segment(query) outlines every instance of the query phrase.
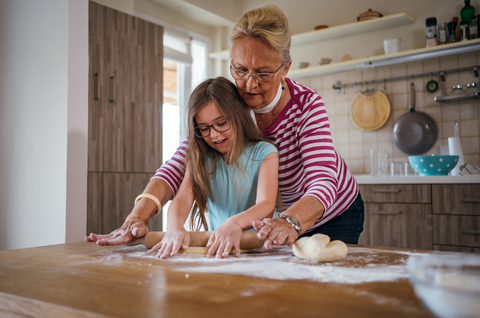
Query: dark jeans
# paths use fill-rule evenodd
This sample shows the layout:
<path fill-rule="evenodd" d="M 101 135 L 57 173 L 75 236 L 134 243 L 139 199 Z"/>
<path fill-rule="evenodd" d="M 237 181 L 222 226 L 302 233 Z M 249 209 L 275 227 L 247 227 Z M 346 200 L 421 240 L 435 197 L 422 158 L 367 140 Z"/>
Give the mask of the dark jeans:
<path fill-rule="evenodd" d="M 358 244 L 358 240 L 360 235 L 363 230 L 364 216 L 364 204 L 360 194 L 360 192 L 357 197 L 350 207 L 340 215 L 322 225 L 307 233 L 302 234 L 299 238 L 316 234 L 324 234 L 329 236 L 331 240 L 340 240 L 347 244 Z"/>

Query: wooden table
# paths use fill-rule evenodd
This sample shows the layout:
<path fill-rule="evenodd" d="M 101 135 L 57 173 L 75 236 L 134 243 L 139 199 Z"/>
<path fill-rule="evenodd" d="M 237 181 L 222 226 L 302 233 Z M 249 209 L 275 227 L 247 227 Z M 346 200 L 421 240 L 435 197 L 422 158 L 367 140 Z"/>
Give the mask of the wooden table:
<path fill-rule="evenodd" d="M 240 259 L 232 257 L 222 260 L 208 259 L 198 255 L 186 255 L 166 260 L 157 259 L 147 253 L 144 246 L 99 247 L 92 243 L 79 242 L 74 243 L 0 252 L 0 317 L 15 317 L 218 317 L 431 317 L 415 296 L 412 288 L 405 274 L 405 262 L 414 250 L 349 246 L 349 255 L 342 261 L 326 264 L 315 264 L 294 257 L 290 249 L 285 246 L 269 252 L 260 250 L 256 253 L 242 255 Z M 368 281 L 381 269 L 387 272 L 395 267 L 401 277 L 393 281 L 389 279 Z M 354 285 L 343 280 L 348 279 L 344 271 L 352 269 L 363 271 Z M 301 277 L 308 274 L 311 269 L 311 277 Z"/>

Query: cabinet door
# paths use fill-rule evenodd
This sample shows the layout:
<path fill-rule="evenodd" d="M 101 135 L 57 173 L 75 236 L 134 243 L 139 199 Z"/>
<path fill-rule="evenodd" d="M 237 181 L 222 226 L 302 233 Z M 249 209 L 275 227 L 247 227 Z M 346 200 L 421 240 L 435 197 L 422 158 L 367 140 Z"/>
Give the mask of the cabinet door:
<path fill-rule="evenodd" d="M 434 214 L 459 215 L 475 215 L 480 216 L 480 184 L 464 184 L 460 185 L 450 184 L 432 184 L 433 212 Z"/>
<path fill-rule="evenodd" d="M 130 172 L 148 172 L 153 174 L 162 162 L 161 125 L 162 90 L 163 84 L 163 27 L 154 24 L 97 4 L 90 1 L 89 8 L 90 12 L 89 33 L 90 68 L 89 133 L 89 171 Z"/>
<path fill-rule="evenodd" d="M 365 203 L 366 219 L 365 225 L 368 244 L 374 246 L 383 246 L 408 248 L 429 249 L 433 249 L 432 236 L 432 222 L 431 205 L 425 204 L 389 204 Z"/>
<path fill-rule="evenodd" d="M 103 195 L 102 210 L 102 231 L 99 233 L 108 233 L 120 227 L 133 208 L 134 204 L 134 200 L 137 195 L 143 191 L 152 174 L 144 173 L 145 174 L 135 173 L 126 174 L 122 173 L 103 173 L 102 188 Z M 149 221 L 148 228 L 152 231 L 162 231 L 162 215 L 161 213 Z"/>
<path fill-rule="evenodd" d="M 360 190 L 364 202 L 371 202 L 384 203 L 388 202 L 393 203 L 431 203 L 431 186 L 426 184 L 377 184 L 375 185 L 361 185 Z"/>

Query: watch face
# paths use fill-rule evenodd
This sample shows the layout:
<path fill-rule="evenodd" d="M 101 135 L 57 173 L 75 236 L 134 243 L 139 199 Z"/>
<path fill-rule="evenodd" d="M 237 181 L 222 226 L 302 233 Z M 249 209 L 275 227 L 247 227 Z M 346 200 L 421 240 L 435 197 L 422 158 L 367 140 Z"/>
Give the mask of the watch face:
<path fill-rule="evenodd" d="M 280 216 L 283 218 L 290 224 L 291 224 L 298 233 L 300 233 L 301 229 L 301 227 L 299 223 L 295 218 L 288 216 Z"/>

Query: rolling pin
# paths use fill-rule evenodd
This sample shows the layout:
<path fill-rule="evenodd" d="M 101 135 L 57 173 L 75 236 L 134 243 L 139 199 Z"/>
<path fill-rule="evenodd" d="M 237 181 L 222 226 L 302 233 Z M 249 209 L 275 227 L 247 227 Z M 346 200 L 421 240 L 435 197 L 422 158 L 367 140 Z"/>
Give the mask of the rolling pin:
<path fill-rule="evenodd" d="M 261 248 L 264 244 L 264 240 L 259 240 L 257 237 L 257 231 L 243 231 L 240 243 L 240 249 L 244 250 L 257 249 Z M 149 250 L 151 248 L 162 240 L 166 232 L 155 231 L 157 232 L 149 232 L 143 237 L 129 242 L 125 244 L 129 246 L 144 244 Z M 206 247 L 209 239 L 213 232 L 214 231 L 192 231 L 188 233 L 190 237 L 190 241 L 189 246 L 194 247 Z"/>

